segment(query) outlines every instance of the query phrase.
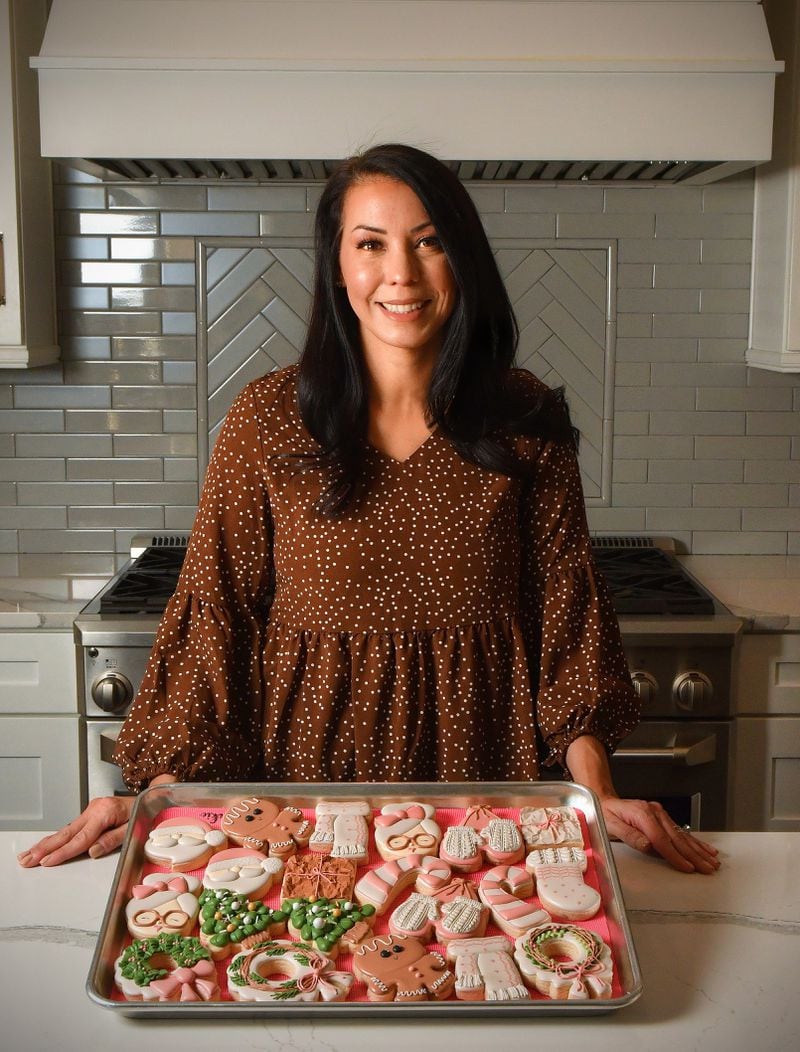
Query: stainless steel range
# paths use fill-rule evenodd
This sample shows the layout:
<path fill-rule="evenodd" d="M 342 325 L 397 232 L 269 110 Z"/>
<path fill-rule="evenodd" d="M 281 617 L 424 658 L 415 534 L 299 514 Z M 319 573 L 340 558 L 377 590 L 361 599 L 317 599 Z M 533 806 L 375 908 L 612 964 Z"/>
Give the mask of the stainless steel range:
<path fill-rule="evenodd" d="M 662 538 L 601 536 L 593 538 L 595 557 L 611 588 L 635 687 L 643 702 L 643 722 L 618 750 L 612 761 L 616 785 L 624 795 L 661 800 L 676 820 L 697 829 L 723 829 L 727 827 L 731 738 L 731 682 L 734 648 L 742 623 L 686 572 L 675 558 L 673 542 Z M 75 619 L 75 641 L 78 648 L 79 694 L 85 726 L 87 798 L 124 791 L 118 770 L 110 761 L 116 735 L 142 677 L 162 611 L 176 584 L 188 538 L 184 535 L 150 534 L 133 538 L 130 560 Z"/>

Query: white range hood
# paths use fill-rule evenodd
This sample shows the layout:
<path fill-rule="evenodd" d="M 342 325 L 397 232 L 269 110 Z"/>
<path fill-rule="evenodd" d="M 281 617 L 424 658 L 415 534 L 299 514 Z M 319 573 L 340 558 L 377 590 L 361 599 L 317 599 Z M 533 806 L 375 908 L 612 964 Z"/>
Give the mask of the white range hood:
<path fill-rule="evenodd" d="M 192 177 L 214 175 L 325 175 L 322 163 L 379 141 L 398 140 L 425 146 L 446 160 L 463 162 L 462 175 L 489 178 L 605 178 L 709 181 L 770 158 L 774 80 L 784 64 L 775 62 L 761 5 L 753 0 L 559 0 L 426 0 L 54 0 L 40 54 L 31 60 L 39 75 L 42 147 L 45 157 L 99 160 L 121 175 Z"/>

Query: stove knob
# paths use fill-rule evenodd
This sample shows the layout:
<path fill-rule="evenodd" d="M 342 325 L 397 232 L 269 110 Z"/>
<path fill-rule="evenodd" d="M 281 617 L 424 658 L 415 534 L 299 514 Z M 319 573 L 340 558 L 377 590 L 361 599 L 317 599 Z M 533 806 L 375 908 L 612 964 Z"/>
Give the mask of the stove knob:
<path fill-rule="evenodd" d="M 713 694 L 713 687 L 709 678 L 701 672 L 691 671 L 680 674 L 673 683 L 673 700 L 678 707 L 688 712 L 692 712 L 702 707 L 704 702 L 710 700 Z"/>
<path fill-rule="evenodd" d="M 641 702 L 643 707 L 646 707 L 654 701 L 658 690 L 658 684 L 655 678 L 650 674 L 644 671 L 638 670 L 634 670 L 631 674 L 631 678 L 634 690 Z"/>
<path fill-rule="evenodd" d="M 131 682 L 123 674 L 108 672 L 93 682 L 91 689 L 91 694 L 94 701 L 102 710 L 111 713 L 117 713 L 123 711 L 133 699 L 133 688 Z"/>

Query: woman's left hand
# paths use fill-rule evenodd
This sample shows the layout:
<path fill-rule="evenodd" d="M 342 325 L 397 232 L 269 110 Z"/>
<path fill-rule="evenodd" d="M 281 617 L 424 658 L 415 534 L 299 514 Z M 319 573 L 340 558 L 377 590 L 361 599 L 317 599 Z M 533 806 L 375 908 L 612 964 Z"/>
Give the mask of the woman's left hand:
<path fill-rule="evenodd" d="M 601 807 L 609 835 L 642 852 L 659 854 L 674 868 L 683 872 L 710 874 L 719 869 L 718 850 L 711 845 L 678 826 L 659 803 L 630 799 L 623 799 L 616 796 L 603 796 L 601 800 Z"/>

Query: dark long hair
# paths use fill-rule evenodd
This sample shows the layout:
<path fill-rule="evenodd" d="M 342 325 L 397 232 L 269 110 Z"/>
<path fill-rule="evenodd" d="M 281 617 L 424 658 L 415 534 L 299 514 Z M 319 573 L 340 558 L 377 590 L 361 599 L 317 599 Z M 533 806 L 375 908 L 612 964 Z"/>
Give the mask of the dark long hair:
<path fill-rule="evenodd" d="M 357 320 L 338 275 L 344 198 L 351 185 L 378 175 L 404 183 L 416 194 L 428 214 L 447 257 L 457 289 L 456 305 L 444 328 L 442 345 L 429 383 L 427 421 L 446 435 L 464 458 L 491 471 L 522 477 L 526 470 L 514 456 L 508 435 L 523 434 L 563 441 L 575 440 L 562 392 L 515 382 L 512 369 L 519 336 L 513 309 L 476 209 L 464 185 L 446 165 L 422 150 L 403 144 L 384 144 L 343 161 L 329 178 L 316 212 L 314 293 L 307 335 L 299 363 L 298 408 L 304 424 L 321 449 L 311 460 L 327 474 L 327 485 L 318 502 L 318 511 L 335 518 L 345 514 L 359 496 L 368 420 L 367 389 Z"/>

